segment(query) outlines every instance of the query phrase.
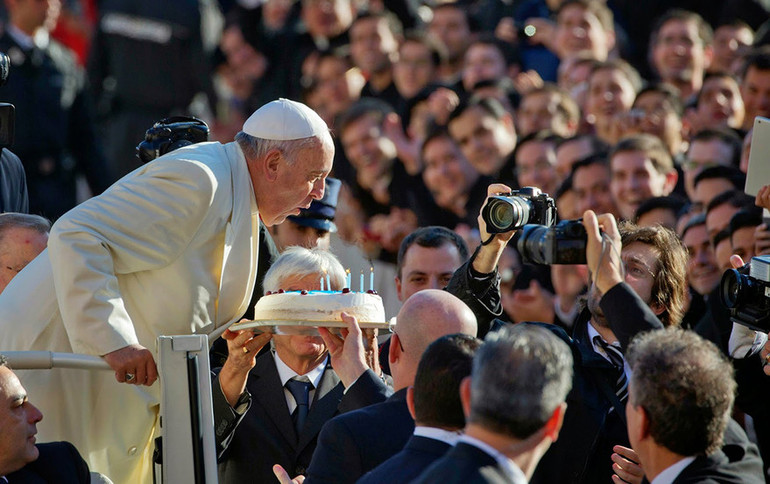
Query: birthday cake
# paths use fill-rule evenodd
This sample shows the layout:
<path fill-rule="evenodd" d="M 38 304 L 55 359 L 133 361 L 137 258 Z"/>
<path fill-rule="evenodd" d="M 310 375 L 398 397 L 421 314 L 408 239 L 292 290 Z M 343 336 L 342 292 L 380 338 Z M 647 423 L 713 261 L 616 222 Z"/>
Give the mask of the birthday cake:
<path fill-rule="evenodd" d="M 344 312 L 355 317 L 361 326 L 365 327 L 370 323 L 382 324 L 386 322 L 384 307 L 381 297 L 372 291 L 364 293 L 346 290 L 340 291 L 280 291 L 267 294 L 260 299 L 255 306 L 255 321 L 294 322 L 304 322 L 317 325 L 327 322 L 342 323 L 341 313 Z"/>

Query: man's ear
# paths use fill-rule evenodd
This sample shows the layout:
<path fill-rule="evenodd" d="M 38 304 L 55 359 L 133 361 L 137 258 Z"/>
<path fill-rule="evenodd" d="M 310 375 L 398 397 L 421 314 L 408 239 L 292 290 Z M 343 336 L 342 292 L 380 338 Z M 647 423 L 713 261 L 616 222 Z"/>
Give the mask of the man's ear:
<path fill-rule="evenodd" d="M 666 174 L 665 177 L 664 188 L 664 192 L 666 196 L 673 192 L 678 180 L 678 173 L 676 170 L 672 170 L 672 171 Z"/>
<path fill-rule="evenodd" d="M 460 398 L 466 420 L 469 418 L 471 411 L 471 377 L 469 376 L 464 378 L 461 382 L 460 389 Z"/>
<path fill-rule="evenodd" d="M 410 414 L 415 421 L 416 417 L 414 403 L 414 387 L 410 385 L 407 389 L 406 400 L 407 406 Z"/>
<path fill-rule="evenodd" d="M 545 436 L 550 438 L 552 441 L 556 441 L 563 423 L 563 421 L 567 406 L 566 402 L 562 402 L 554 411 L 549 419 L 544 426 Z"/>
<path fill-rule="evenodd" d="M 656 301 L 649 304 L 649 306 L 652 310 L 656 316 L 660 316 L 661 314 L 667 310 L 667 308 L 661 303 Z"/>
<path fill-rule="evenodd" d="M 278 177 L 283 156 L 281 152 L 276 149 L 268 151 L 263 160 L 265 176 L 270 181 L 275 181 Z"/>
<path fill-rule="evenodd" d="M 391 337 L 390 345 L 388 355 L 388 360 L 391 365 L 399 359 L 400 355 L 400 348 L 401 346 L 400 339 L 397 333 L 393 333 Z"/>

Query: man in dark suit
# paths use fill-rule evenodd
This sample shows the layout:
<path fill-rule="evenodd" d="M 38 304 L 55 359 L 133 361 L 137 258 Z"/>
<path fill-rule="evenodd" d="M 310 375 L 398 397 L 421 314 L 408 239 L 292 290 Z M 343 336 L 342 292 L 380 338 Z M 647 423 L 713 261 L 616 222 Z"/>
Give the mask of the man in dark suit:
<path fill-rule="evenodd" d="M 632 337 L 640 332 L 677 324 L 681 321 L 686 293 L 686 268 L 687 254 L 675 233 L 661 227 L 639 227 L 628 224 L 618 228 L 612 215 L 604 213 L 598 217 L 591 211 L 585 211 L 583 219 L 588 236 L 586 255 L 593 282 L 589 290 L 587 308 L 578 316 L 571 338 L 560 328 L 549 325 L 550 329 L 571 346 L 575 362 L 573 388 L 567 398 L 568 409 L 565 415 L 561 439 L 553 445 L 543 457 L 531 480 L 538 484 L 565 482 L 589 484 L 610 481 L 612 474 L 611 458 L 614 445 L 629 446 L 625 420 L 625 403 L 630 370 L 622 355 Z"/>
<path fill-rule="evenodd" d="M 364 474 L 401 450 L 408 441 L 414 430 L 414 423 L 406 404 L 407 387 L 413 385 L 420 357 L 429 344 L 444 335 L 458 333 L 475 336 L 477 330 L 476 319 L 472 312 L 463 302 L 445 291 L 432 289 L 418 292 L 409 298 L 399 312 L 389 351 L 389 359 L 395 393 L 384 402 L 338 416 L 326 423 L 319 436 L 317 448 L 309 467 L 305 483 L 331 483 L 336 484 L 353 483 Z"/>
<path fill-rule="evenodd" d="M 36 424 L 42 420 L 42 413 L 28 400 L 26 392 L 16 375 L 8 368 L 6 358 L 0 354 L 0 483 L 24 483 L 29 484 L 53 482 L 68 484 L 90 483 L 90 476 L 88 466 L 72 444 L 65 442 L 58 442 L 35 445 Z"/>
<path fill-rule="evenodd" d="M 415 421 L 415 430 L 404 449 L 362 477 L 357 484 L 405 483 L 412 481 L 426 468 L 443 455 L 455 444 L 465 423 L 459 392 L 461 380 L 470 375 L 473 356 L 481 344 L 481 340 L 467 335 L 456 334 L 442 337 L 430 344 L 423 354 L 418 367 L 414 386 L 407 389 L 407 405 L 411 414 Z"/>
<path fill-rule="evenodd" d="M 689 331 L 670 328 L 665 330 L 647 332 L 637 337 L 628 348 L 628 360 L 633 372 L 629 387 L 629 403 L 626 408 L 630 442 L 638 456 L 646 477 L 651 481 L 657 478 L 677 484 L 694 482 L 747 483 L 764 483 L 761 460 L 754 454 L 753 458 L 735 458 L 734 452 L 740 450 L 737 444 L 722 446 L 726 428 L 730 419 L 736 386 L 731 365 L 714 344 Z M 748 444 L 744 437 L 743 455 Z"/>
<path fill-rule="evenodd" d="M 331 363 L 326 346 L 320 337 L 297 334 L 272 335 L 272 351 L 256 356 L 271 337 L 269 333 L 255 336 L 250 330 L 238 334 L 229 332 L 222 336 L 228 340 L 228 358 L 213 383 L 215 429 L 220 459 L 219 478 L 221 483 L 250 481 L 269 482 L 274 480 L 272 466 L 278 463 L 296 475 L 304 473 L 315 449 L 317 437 L 324 423 L 339 413 L 374 402 L 367 378 L 361 378 L 349 388 L 343 399 L 345 387 Z M 342 289 L 346 273 L 333 255 L 323 250 L 292 247 L 279 256 L 266 275 L 263 283 L 265 290 L 318 290 L 321 277 L 328 274 L 332 289 Z M 298 394 L 295 381 L 300 382 Z"/>
<path fill-rule="evenodd" d="M 565 399 L 571 387 L 573 360 L 568 346 L 546 329 L 532 325 L 508 326 L 489 334 L 474 358 L 471 376 L 462 381 L 460 394 L 467 421 L 464 434 L 450 451 L 423 472 L 414 483 L 504 483 L 525 484 L 543 454 L 558 436 L 566 407 Z"/>

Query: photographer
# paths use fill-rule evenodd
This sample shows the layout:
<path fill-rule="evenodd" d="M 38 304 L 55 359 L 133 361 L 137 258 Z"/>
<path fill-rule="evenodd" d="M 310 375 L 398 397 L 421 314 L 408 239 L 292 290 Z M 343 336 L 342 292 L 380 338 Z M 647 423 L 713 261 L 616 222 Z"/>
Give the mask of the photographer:
<path fill-rule="evenodd" d="M 629 224 L 622 225 L 619 231 L 613 215 L 603 214 L 598 217 L 591 211 L 585 211 L 582 223 L 587 233 L 586 258 L 592 282 L 588 295 L 587 307 L 577 318 L 571 338 L 560 328 L 548 327 L 571 346 L 573 353 L 581 355 L 575 361 L 573 389 L 567 399 L 568 407 L 559 439 L 546 453 L 532 478 L 531 483 L 571 482 L 576 483 L 609 482 L 612 471 L 609 462 L 615 445 L 629 445 L 625 421 L 625 403 L 630 372 L 622 354 L 633 336 L 642 331 L 676 325 L 681 321 L 686 293 L 686 252 L 674 233 L 661 227 L 639 227 Z"/>

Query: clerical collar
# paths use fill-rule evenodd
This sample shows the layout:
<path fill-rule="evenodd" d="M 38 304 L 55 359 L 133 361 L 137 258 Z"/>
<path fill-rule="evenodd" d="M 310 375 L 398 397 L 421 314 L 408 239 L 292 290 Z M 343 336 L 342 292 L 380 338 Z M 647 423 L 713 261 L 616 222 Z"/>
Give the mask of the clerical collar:
<path fill-rule="evenodd" d="M 282 386 L 286 385 L 286 382 L 295 377 L 300 376 L 300 377 L 305 376 L 312 383 L 314 388 L 318 388 L 319 385 L 329 359 L 328 353 L 322 362 L 313 369 L 304 375 L 299 375 L 282 361 L 276 350 L 273 354 L 276 366 Z"/>

